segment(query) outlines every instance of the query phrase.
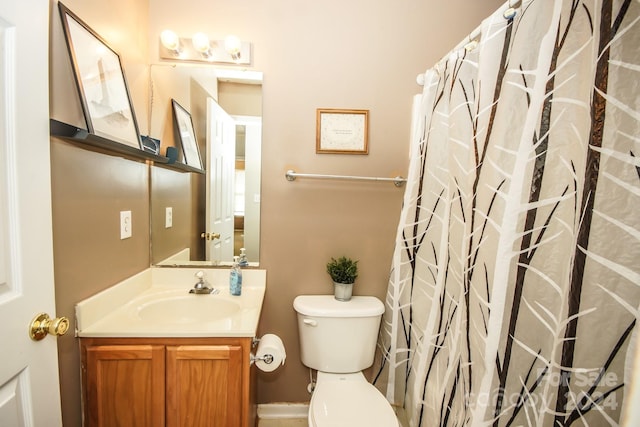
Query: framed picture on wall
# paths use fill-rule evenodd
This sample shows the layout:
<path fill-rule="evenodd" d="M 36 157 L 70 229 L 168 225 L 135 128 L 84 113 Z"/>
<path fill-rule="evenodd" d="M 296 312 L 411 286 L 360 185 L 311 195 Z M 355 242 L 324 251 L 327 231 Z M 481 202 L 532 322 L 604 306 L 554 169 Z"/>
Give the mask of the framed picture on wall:
<path fill-rule="evenodd" d="M 316 120 L 316 153 L 366 154 L 368 154 L 368 110 L 328 109 L 317 109 Z"/>
<path fill-rule="evenodd" d="M 173 113 L 175 128 L 183 150 L 185 164 L 192 167 L 202 170 L 202 164 L 194 129 L 191 114 L 185 109 L 174 99 L 172 99 Z"/>
<path fill-rule="evenodd" d="M 61 3 L 58 3 L 67 45 L 71 59 L 77 86 L 84 115 L 89 133 L 108 139 L 115 142 L 137 148 L 142 149 L 141 141 L 137 123 L 123 68 L 118 54 L 96 33 L 84 22 Z"/>

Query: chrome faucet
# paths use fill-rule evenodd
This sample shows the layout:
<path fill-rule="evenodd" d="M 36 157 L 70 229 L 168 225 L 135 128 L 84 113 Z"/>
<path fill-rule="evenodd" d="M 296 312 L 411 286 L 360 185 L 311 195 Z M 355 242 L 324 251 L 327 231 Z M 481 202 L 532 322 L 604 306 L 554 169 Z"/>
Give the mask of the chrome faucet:
<path fill-rule="evenodd" d="M 204 279 L 205 275 L 203 271 L 198 271 L 195 275 L 198 279 L 198 281 L 193 288 L 189 290 L 189 293 L 198 294 L 216 294 L 220 292 L 212 287 L 209 287 L 207 283 Z"/>

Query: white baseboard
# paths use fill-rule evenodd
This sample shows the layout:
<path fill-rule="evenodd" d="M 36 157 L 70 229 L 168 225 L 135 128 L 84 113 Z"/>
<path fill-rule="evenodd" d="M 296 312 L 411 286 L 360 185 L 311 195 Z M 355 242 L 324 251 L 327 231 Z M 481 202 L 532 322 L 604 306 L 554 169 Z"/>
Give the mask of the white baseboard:
<path fill-rule="evenodd" d="M 272 404 L 259 404 L 257 410 L 259 420 L 260 419 L 283 419 L 302 418 L 306 419 L 308 416 L 309 404 L 305 403 L 274 403 Z"/>

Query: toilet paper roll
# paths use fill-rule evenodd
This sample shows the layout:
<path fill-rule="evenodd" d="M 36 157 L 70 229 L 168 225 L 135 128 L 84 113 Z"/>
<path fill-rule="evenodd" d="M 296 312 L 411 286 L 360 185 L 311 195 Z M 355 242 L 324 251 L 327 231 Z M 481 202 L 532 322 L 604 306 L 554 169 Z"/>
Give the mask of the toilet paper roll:
<path fill-rule="evenodd" d="M 285 348 L 281 339 L 276 334 L 265 334 L 260 340 L 256 352 L 256 364 L 257 368 L 265 372 L 271 372 L 273 371 L 285 363 L 286 355 Z"/>

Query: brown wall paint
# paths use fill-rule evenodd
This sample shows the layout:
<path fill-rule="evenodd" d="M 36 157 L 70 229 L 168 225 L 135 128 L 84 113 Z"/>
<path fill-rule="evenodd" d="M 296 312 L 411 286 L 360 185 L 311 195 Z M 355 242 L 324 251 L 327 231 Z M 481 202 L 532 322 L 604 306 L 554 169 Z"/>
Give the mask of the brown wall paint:
<path fill-rule="evenodd" d="M 421 90 L 415 83 L 416 75 L 432 65 L 503 2 L 495 0 L 474 0 L 385 2 L 328 0 L 322 2 L 270 1 L 183 0 L 179 9 L 169 0 L 68 0 L 64 3 L 110 43 L 123 60 L 141 132 L 146 135 L 149 124 L 148 101 L 149 63 L 157 63 L 157 42 L 160 31 L 168 27 L 185 36 L 199 30 L 221 38 L 231 32 L 253 43 L 253 68 L 264 72 L 263 95 L 263 150 L 261 267 L 267 269 L 267 289 L 260 331 L 280 334 L 288 350 L 287 365 L 272 373 L 259 373 L 259 403 L 307 401 L 308 370 L 299 361 L 297 329 L 292 303 L 296 295 L 333 292 L 324 266 L 329 257 L 345 254 L 360 259 L 361 273 L 354 292 L 384 298 L 403 192 L 390 184 L 309 180 L 285 181 L 284 172 L 291 167 L 299 172 L 385 176 L 406 175 L 412 96 Z M 73 304 L 149 266 L 148 229 L 149 168 L 146 164 L 81 149 L 54 138 L 52 142 L 53 215 L 57 313 L 73 318 Z M 367 156 L 315 154 L 315 108 L 349 108 L 370 110 L 370 151 Z M 57 10 L 53 6 L 51 34 L 51 117 L 83 127 Z M 80 426 L 79 360 L 76 340 L 70 335 L 59 340 L 60 369 L 65 427 Z M 196 190 L 185 174 L 153 168 L 151 179 L 168 182 L 162 197 L 172 198 L 172 185 Z M 134 238 L 120 242 L 118 238 L 119 211 L 133 210 Z M 183 206 L 189 198 L 183 194 L 166 203 Z M 173 173 L 179 182 L 170 181 Z"/>
<path fill-rule="evenodd" d="M 145 163 L 83 149 L 56 138 L 51 139 L 52 203 L 56 305 L 57 315 L 75 319 L 74 309 L 75 303 L 149 267 L 149 167 Z M 66 0 L 65 4 L 95 31 L 108 41 L 114 50 L 120 54 L 131 93 L 141 133 L 146 134 L 147 122 L 148 52 L 148 2 L 144 0 L 131 1 L 127 0 L 100 1 Z M 85 127 L 65 43 L 56 2 L 52 0 L 50 35 L 50 117 L 81 127 Z M 63 422 L 65 427 L 79 427 L 81 423 L 80 390 L 80 362 L 77 339 L 70 333 L 58 340 L 58 349 Z M 123 209 L 132 211 L 132 238 L 120 240 L 120 213 Z"/>
<path fill-rule="evenodd" d="M 52 200 L 56 309 L 57 315 L 74 319 L 74 304 L 148 267 L 149 260 L 148 170 L 146 164 L 127 160 L 80 149 L 61 140 L 53 139 L 51 144 Z M 58 349 L 64 426 L 80 426 L 80 377 L 78 345 L 76 338 L 70 333 L 58 339 Z M 120 222 L 119 211 L 130 210 L 132 214 L 132 238 L 120 240 Z"/>
<path fill-rule="evenodd" d="M 156 236 L 152 239 L 152 256 L 153 262 L 159 262 L 187 247 L 195 230 L 192 215 L 194 201 L 190 190 L 192 178 L 190 173 L 182 173 L 166 168 L 153 166 L 151 170 L 151 180 L 152 184 L 151 196 L 154 202 L 151 206 L 151 213 L 152 217 L 151 226 L 152 236 Z M 165 211 L 166 207 L 172 207 L 172 228 L 165 228 Z"/>

